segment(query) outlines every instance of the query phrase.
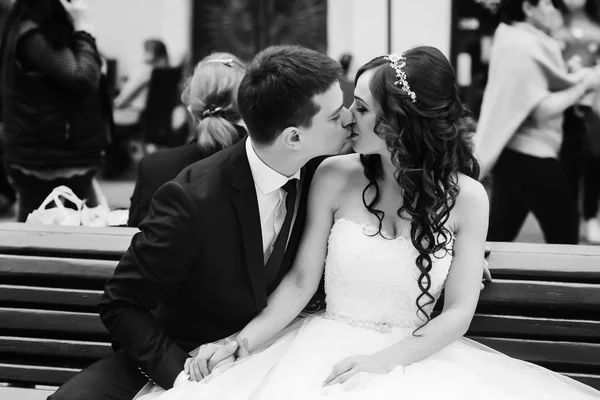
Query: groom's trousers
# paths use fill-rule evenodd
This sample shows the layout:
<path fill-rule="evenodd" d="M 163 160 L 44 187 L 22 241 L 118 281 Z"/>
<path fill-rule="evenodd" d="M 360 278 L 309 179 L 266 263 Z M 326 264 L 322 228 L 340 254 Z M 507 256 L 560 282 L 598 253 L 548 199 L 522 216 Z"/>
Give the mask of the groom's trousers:
<path fill-rule="evenodd" d="M 83 370 L 63 385 L 52 395 L 47 398 L 49 400 L 131 400 L 144 385 L 148 380 L 142 374 L 132 360 L 125 356 L 124 351 L 120 350 L 111 355 L 97 362 Z"/>

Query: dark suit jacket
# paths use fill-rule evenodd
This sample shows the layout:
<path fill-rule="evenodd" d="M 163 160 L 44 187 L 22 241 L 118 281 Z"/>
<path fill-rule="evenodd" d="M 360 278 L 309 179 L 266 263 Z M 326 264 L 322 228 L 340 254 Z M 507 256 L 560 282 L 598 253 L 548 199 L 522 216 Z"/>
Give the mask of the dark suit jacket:
<path fill-rule="evenodd" d="M 166 150 L 162 150 L 148 155 L 141 160 L 138 167 L 138 175 L 134 191 L 130 201 L 130 208 L 129 213 L 128 226 L 133 227 L 137 227 L 147 215 L 151 198 L 160 186 L 173 179 L 186 167 L 215 153 L 218 150 L 210 150 L 200 149 L 196 141 L 186 145 Z M 245 136 L 246 132 L 243 128 L 236 125 L 240 138 Z"/>
<path fill-rule="evenodd" d="M 166 389 L 171 388 L 175 378 L 182 370 L 188 352 L 199 345 L 226 337 L 243 328 L 266 304 L 269 289 L 274 289 L 292 263 L 303 231 L 306 212 L 306 201 L 312 176 L 320 160 L 316 160 L 305 167 L 299 209 L 285 256 L 275 283 L 271 288 L 266 288 L 260 221 L 255 188 L 245 149 L 245 139 L 237 144 L 189 166 L 173 180 L 160 187 L 152 199 L 148 216 L 140 225 L 141 232 L 134 235 L 130 246 L 119 263 L 113 275 L 107 282 L 99 306 L 101 319 L 117 342 L 151 379 Z"/>

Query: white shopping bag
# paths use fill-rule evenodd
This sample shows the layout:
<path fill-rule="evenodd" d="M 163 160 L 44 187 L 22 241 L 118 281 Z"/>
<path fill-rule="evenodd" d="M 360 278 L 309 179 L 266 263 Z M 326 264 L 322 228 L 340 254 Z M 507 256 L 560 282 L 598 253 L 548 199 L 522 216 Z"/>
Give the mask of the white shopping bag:
<path fill-rule="evenodd" d="M 27 218 L 26 223 L 34 224 L 53 225 L 62 225 L 77 226 L 81 224 L 81 212 L 83 205 L 83 201 L 78 198 L 68 186 L 59 186 L 54 189 L 41 204 L 39 208 L 30 213 Z M 76 209 L 66 208 L 63 204 L 62 199 L 68 200 L 75 205 Z M 54 202 L 55 208 L 45 208 Z"/>
<path fill-rule="evenodd" d="M 111 211 L 107 200 L 103 193 L 98 181 L 94 178 L 92 182 L 93 188 L 99 204 L 95 207 L 89 207 L 85 204 L 83 204 L 81 220 L 81 224 L 85 226 L 97 227 L 114 226 L 127 226 L 129 210 L 115 210 Z"/>

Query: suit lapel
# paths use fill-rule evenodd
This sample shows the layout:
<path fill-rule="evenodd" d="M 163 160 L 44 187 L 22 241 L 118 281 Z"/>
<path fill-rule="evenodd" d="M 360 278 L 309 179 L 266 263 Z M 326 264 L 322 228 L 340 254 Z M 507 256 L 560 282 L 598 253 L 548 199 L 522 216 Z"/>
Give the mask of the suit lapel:
<path fill-rule="evenodd" d="M 242 141 L 236 145 L 241 149 L 235 152 L 234 159 L 232 164 L 231 173 L 232 178 L 231 182 L 234 192 L 232 199 L 240 225 L 247 267 L 255 301 L 258 308 L 261 309 L 267 305 L 264 269 L 264 260 L 261 228 L 259 211 L 255 186 L 245 150 L 245 140 Z"/>

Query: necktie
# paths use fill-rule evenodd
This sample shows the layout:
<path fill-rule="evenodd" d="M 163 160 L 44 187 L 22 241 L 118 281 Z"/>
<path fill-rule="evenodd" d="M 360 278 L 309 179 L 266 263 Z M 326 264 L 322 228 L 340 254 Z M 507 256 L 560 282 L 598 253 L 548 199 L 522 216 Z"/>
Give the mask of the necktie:
<path fill-rule="evenodd" d="M 284 257 L 287 243 L 292 223 L 295 208 L 297 193 L 297 179 L 291 179 L 281 188 L 287 193 L 285 201 L 286 212 L 284 221 L 274 245 L 273 250 L 265 266 L 267 287 L 270 287 L 277 276 Z"/>

